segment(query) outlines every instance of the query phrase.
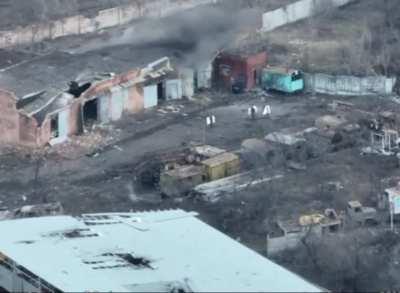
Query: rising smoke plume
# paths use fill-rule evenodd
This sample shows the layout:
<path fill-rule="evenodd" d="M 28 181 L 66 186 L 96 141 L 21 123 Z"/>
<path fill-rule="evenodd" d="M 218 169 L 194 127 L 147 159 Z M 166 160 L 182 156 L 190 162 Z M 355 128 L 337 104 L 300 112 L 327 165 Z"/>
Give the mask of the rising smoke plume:
<path fill-rule="evenodd" d="M 129 46 L 137 49 L 152 48 L 160 48 L 165 49 L 165 55 L 167 56 L 172 54 L 177 57 L 187 65 L 193 65 L 200 64 L 209 60 L 217 50 L 231 46 L 239 34 L 257 26 L 260 20 L 260 11 L 254 8 L 239 9 L 236 5 L 221 5 L 204 6 L 168 17 L 161 19 L 148 19 L 144 21 L 134 23 L 121 33 L 112 35 L 110 39 L 105 42 L 93 41 L 82 45 L 80 49 L 73 52 L 76 53 L 83 53 L 89 51 L 102 49 L 115 46 Z"/>

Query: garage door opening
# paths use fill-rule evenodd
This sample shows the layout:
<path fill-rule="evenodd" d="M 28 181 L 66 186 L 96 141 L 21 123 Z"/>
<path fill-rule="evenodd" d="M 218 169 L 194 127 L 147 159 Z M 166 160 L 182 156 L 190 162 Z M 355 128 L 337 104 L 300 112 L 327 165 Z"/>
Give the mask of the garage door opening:
<path fill-rule="evenodd" d="M 98 120 L 98 99 L 94 99 L 85 103 L 83 109 L 83 117 L 84 125 L 87 127 L 89 127 L 96 123 Z"/>
<path fill-rule="evenodd" d="M 166 100 L 164 88 L 164 86 L 163 82 L 161 82 L 157 84 L 157 96 L 158 102 L 162 102 Z"/>
<path fill-rule="evenodd" d="M 54 138 L 58 138 L 59 136 L 59 127 L 58 120 L 59 122 L 58 115 L 58 114 L 51 116 L 51 137 Z"/>

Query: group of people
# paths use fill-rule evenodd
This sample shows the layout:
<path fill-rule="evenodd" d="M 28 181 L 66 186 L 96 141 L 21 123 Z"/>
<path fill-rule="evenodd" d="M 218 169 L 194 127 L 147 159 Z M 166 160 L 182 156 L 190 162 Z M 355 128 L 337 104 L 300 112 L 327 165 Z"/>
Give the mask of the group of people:
<path fill-rule="evenodd" d="M 252 106 L 248 108 L 248 117 L 253 120 L 254 120 L 257 118 L 258 112 L 258 108 L 257 106 L 253 104 Z M 213 128 L 216 124 L 216 119 L 215 115 L 211 114 L 208 114 L 206 117 L 206 126 L 210 128 Z M 270 104 L 269 106 L 268 104 L 264 106 L 262 113 L 262 117 L 268 118 L 269 117 L 270 117 L 272 112 L 271 109 Z"/>
<path fill-rule="evenodd" d="M 258 112 L 258 108 L 257 106 L 253 104 L 252 106 L 248 108 L 248 115 L 250 119 L 254 120 L 257 118 Z M 262 113 L 262 117 L 270 117 L 272 112 L 271 113 L 271 109 L 270 105 L 265 105 L 263 110 Z"/>

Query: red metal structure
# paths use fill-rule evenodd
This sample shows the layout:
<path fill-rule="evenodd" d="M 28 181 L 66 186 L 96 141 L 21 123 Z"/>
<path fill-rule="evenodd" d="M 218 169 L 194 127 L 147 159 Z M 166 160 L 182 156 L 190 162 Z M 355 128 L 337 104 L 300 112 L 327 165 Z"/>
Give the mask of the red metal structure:
<path fill-rule="evenodd" d="M 213 65 L 213 78 L 214 86 L 220 88 L 224 88 L 231 91 L 235 85 L 239 85 L 243 87 L 244 90 L 248 90 L 257 85 L 262 70 L 267 64 L 267 53 L 264 51 L 252 54 L 221 52 L 215 59 Z"/>

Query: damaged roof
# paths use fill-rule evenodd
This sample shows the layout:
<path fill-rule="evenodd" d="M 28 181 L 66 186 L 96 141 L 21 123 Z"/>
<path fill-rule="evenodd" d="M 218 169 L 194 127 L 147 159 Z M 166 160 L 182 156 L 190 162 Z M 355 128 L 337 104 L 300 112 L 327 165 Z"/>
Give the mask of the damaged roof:
<path fill-rule="evenodd" d="M 27 115 L 32 115 L 39 111 L 51 103 L 61 94 L 59 90 L 54 88 L 50 88 L 45 90 L 25 96 L 17 101 L 17 109 L 20 110 L 24 111 Z"/>
<path fill-rule="evenodd" d="M 69 82 L 74 81 L 82 82 L 91 80 L 94 77 L 104 76 L 111 73 L 119 74 L 124 73 L 136 68 L 143 68 L 158 58 L 164 57 L 164 52 L 160 52 L 154 49 L 147 49 L 146 52 L 136 51 L 126 47 L 120 47 L 116 46 L 111 49 L 106 49 L 80 54 L 72 54 L 65 52 L 56 51 L 47 55 L 31 59 L 30 61 L 22 62 L 18 65 L 8 69 L 0 70 L 0 87 L 14 93 L 20 99 L 25 96 L 40 92 L 45 89 L 52 88 L 58 89 L 60 92 L 68 90 L 68 86 Z"/>
<path fill-rule="evenodd" d="M 314 292 L 322 290 L 281 267 L 197 219 L 196 214 L 178 210 L 163 211 L 113 214 L 90 214 L 77 218 L 69 216 L 60 216 L 24 219 L 0 222 L 0 233 L 8 237 L 0 237 L 0 252 L 60 290 L 66 292 L 105 291 L 124 292 L 172 292 L 171 288 L 183 290 L 180 292 L 219 292 L 238 291 L 245 292 L 288 291 Z"/>

